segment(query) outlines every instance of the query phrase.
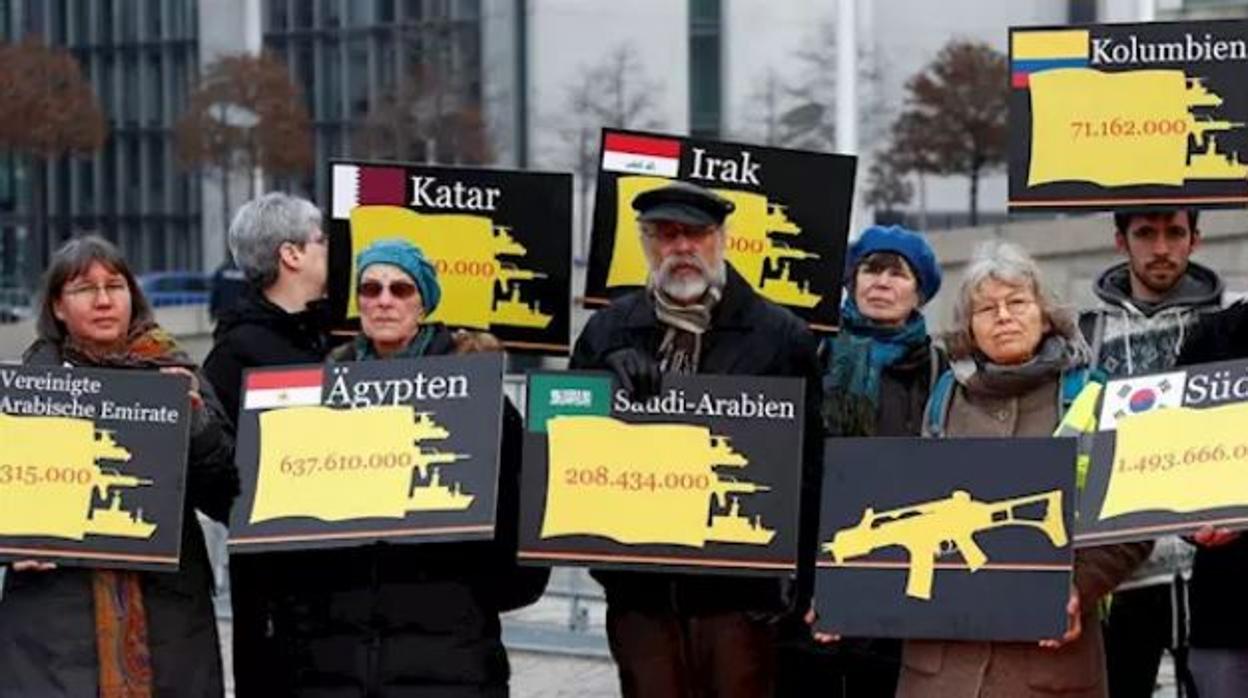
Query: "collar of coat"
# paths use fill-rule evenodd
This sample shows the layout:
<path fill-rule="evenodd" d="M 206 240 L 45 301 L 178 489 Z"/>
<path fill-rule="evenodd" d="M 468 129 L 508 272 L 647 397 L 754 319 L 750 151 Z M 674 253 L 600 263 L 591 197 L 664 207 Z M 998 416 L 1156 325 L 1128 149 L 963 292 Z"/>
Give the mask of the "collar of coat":
<path fill-rule="evenodd" d="M 747 330 L 751 326 L 747 323 L 748 313 L 751 306 L 761 299 L 730 263 L 725 262 L 726 279 L 722 297 L 713 311 L 710 332 Z M 635 304 L 625 320 L 625 327 L 632 329 L 640 329 L 653 328 L 658 324 L 653 297 L 643 288 L 639 302 Z"/>

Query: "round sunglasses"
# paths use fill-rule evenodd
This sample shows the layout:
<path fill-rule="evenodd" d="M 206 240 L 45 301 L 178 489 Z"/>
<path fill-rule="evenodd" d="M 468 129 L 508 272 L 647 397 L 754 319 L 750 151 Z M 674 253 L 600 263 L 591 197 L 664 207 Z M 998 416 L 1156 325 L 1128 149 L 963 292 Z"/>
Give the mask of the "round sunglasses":
<path fill-rule="evenodd" d="M 417 286 L 412 282 L 400 280 L 390 282 L 388 285 L 376 280 L 368 280 L 360 283 L 356 291 L 360 298 L 373 299 L 380 297 L 384 291 L 388 289 L 391 296 L 396 299 L 401 300 L 409 299 L 418 292 Z"/>

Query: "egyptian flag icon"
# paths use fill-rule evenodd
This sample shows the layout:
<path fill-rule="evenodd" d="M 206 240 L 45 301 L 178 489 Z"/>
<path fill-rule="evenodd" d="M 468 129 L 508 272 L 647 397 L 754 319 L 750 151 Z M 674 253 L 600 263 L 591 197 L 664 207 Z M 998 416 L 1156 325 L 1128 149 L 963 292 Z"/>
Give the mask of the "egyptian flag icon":
<path fill-rule="evenodd" d="M 244 410 L 279 408 L 283 407 L 317 405 L 321 404 L 324 375 L 322 367 L 307 369 L 273 370 L 249 372 L 245 379 Z"/>

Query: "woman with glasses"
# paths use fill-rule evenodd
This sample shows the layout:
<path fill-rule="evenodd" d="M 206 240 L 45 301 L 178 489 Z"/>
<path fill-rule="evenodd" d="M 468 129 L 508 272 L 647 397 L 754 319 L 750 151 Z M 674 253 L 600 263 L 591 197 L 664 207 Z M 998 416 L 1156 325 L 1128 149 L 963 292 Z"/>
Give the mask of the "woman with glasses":
<path fill-rule="evenodd" d="M 1015 245 L 990 242 L 978 249 L 966 270 L 955 301 L 953 330 L 946 341 L 952 367 L 934 386 L 925 417 L 924 431 L 937 437 L 1042 437 L 1054 434 L 1066 407 L 1086 379 L 1090 353 L 1068 308 L 1062 307 L 1047 287 L 1036 263 Z M 977 698 L 1104 697 L 1107 691 L 1103 649 L 1097 605 L 1148 556 L 1151 543 L 1082 548 L 1076 552 L 1065 635 L 1038 643 L 905 641 L 898 698 L 933 696 Z"/>
<path fill-rule="evenodd" d="M 110 242 L 93 235 L 69 241 L 53 255 L 42 285 L 36 340 L 23 357 L 27 365 L 94 367 L 157 371 L 184 376 L 189 380 L 191 419 L 180 563 L 177 572 L 145 572 L 63 567 L 29 560 L 12 563 L 0 589 L 0 696 L 84 696 L 104 698 L 159 696 L 213 697 L 223 695 L 222 671 L 212 598 L 213 578 L 196 509 L 224 523 L 239 486 L 233 461 L 233 443 L 223 426 L 225 417 L 209 386 L 200 379 L 194 363 L 154 321 L 152 311 L 123 257 Z"/>
<path fill-rule="evenodd" d="M 269 669 L 270 690 L 274 695 L 323 697 L 376 695 L 440 698 L 501 698 L 508 695 L 509 667 L 500 636 L 499 613 L 533 603 L 545 588 L 549 571 L 516 566 L 516 530 L 522 429 L 519 413 L 505 401 L 495 541 L 470 543 L 376 544 L 347 549 L 297 552 L 301 569 L 312 565 L 321 570 L 275 596 L 270 634 L 281 660 Z M 375 242 L 357 255 L 356 293 L 362 332 L 330 355 L 332 361 L 371 361 L 501 350 L 498 341 L 489 334 L 454 330 L 426 320 L 443 299 L 434 266 L 417 247 L 403 240 Z"/>

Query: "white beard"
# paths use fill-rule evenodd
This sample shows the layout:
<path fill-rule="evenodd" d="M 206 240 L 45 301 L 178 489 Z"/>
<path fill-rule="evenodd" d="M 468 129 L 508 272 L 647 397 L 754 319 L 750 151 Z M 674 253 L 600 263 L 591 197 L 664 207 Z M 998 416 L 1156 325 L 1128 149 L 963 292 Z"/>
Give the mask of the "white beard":
<path fill-rule="evenodd" d="M 695 301 L 703 297 L 709 286 L 707 278 L 700 274 L 692 277 L 674 278 L 666 275 L 661 279 L 659 287 L 665 295 L 673 301 L 682 302 L 688 302 Z"/>

